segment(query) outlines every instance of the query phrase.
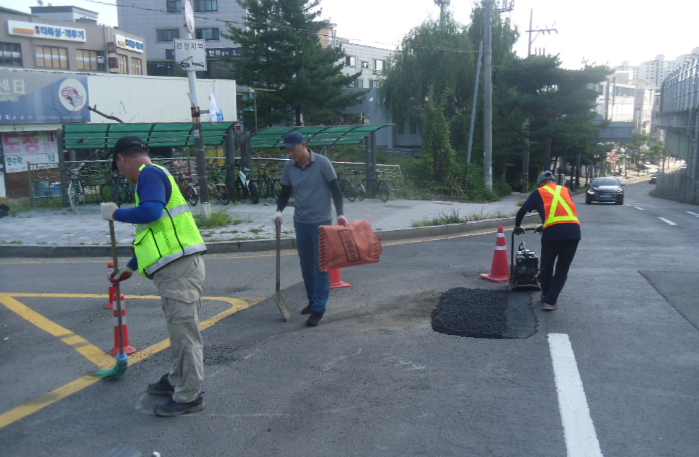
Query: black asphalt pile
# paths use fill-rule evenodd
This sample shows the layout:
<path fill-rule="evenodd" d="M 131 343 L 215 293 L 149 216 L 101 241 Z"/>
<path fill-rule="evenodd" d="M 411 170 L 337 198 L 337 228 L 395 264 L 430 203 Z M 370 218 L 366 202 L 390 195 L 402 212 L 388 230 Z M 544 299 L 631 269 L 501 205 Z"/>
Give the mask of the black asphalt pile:
<path fill-rule="evenodd" d="M 432 313 L 432 329 L 437 332 L 445 334 L 466 337 L 494 339 L 519 339 L 528 338 L 537 332 L 537 319 L 531 307 L 531 298 L 530 294 L 518 292 L 478 289 L 455 288 L 449 290 L 442 295 L 438 305 Z"/>

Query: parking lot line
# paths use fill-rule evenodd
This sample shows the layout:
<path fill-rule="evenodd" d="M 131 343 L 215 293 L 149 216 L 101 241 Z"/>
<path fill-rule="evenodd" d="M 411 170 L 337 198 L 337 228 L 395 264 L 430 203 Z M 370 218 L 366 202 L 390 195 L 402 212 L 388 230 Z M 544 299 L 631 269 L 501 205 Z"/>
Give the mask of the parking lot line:
<path fill-rule="evenodd" d="M 81 294 L 0 293 L 0 303 L 26 320 L 41 329 L 57 337 L 101 368 L 108 368 L 114 365 L 114 358 L 76 334 L 41 315 L 19 301 L 14 297 L 47 297 L 80 298 L 108 298 L 108 295 Z M 86 375 L 0 415 L 0 429 L 5 427 L 63 399 L 101 380 L 90 375 Z M 202 297 L 202 300 L 221 301 L 231 304 L 230 308 L 200 323 L 201 332 L 211 327 L 223 319 L 237 312 L 252 307 L 268 297 L 246 297 L 242 298 L 220 297 Z M 137 352 L 129 357 L 129 364 L 133 365 L 169 347 L 169 338 Z M 160 296 L 131 296 L 132 299 L 160 299 Z"/>

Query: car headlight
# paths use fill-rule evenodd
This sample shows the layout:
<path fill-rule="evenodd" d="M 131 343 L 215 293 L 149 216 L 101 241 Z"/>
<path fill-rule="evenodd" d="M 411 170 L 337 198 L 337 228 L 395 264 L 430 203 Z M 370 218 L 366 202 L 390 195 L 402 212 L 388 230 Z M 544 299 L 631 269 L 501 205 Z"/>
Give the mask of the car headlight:
<path fill-rule="evenodd" d="M 587 190 L 587 193 L 591 195 L 594 195 L 595 193 L 595 189 L 591 188 Z"/>

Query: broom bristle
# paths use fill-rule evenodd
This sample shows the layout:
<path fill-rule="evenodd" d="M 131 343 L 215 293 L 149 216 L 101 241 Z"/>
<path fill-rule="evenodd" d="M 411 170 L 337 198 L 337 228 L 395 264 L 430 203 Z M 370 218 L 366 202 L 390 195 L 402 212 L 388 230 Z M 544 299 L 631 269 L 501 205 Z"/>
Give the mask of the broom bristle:
<path fill-rule="evenodd" d="M 125 353 L 121 353 L 116 356 L 117 363 L 113 368 L 98 370 L 91 375 L 103 379 L 110 379 L 115 378 L 121 376 L 127 372 L 128 366 L 128 357 Z"/>

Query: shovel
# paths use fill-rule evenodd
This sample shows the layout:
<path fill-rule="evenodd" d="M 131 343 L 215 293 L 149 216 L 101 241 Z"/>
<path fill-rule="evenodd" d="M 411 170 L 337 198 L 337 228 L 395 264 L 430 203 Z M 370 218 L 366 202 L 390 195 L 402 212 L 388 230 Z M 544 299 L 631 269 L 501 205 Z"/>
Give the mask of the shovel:
<path fill-rule="evenodd" d="M 280 265 L 281 251 L 281 221 L 275 219 L 276 237 L 276 284 L 275 299 L 278 306 L 286 321 L 290 320 L 292 314 L 280 292 L 280 279 L 281 269 Z"/>

